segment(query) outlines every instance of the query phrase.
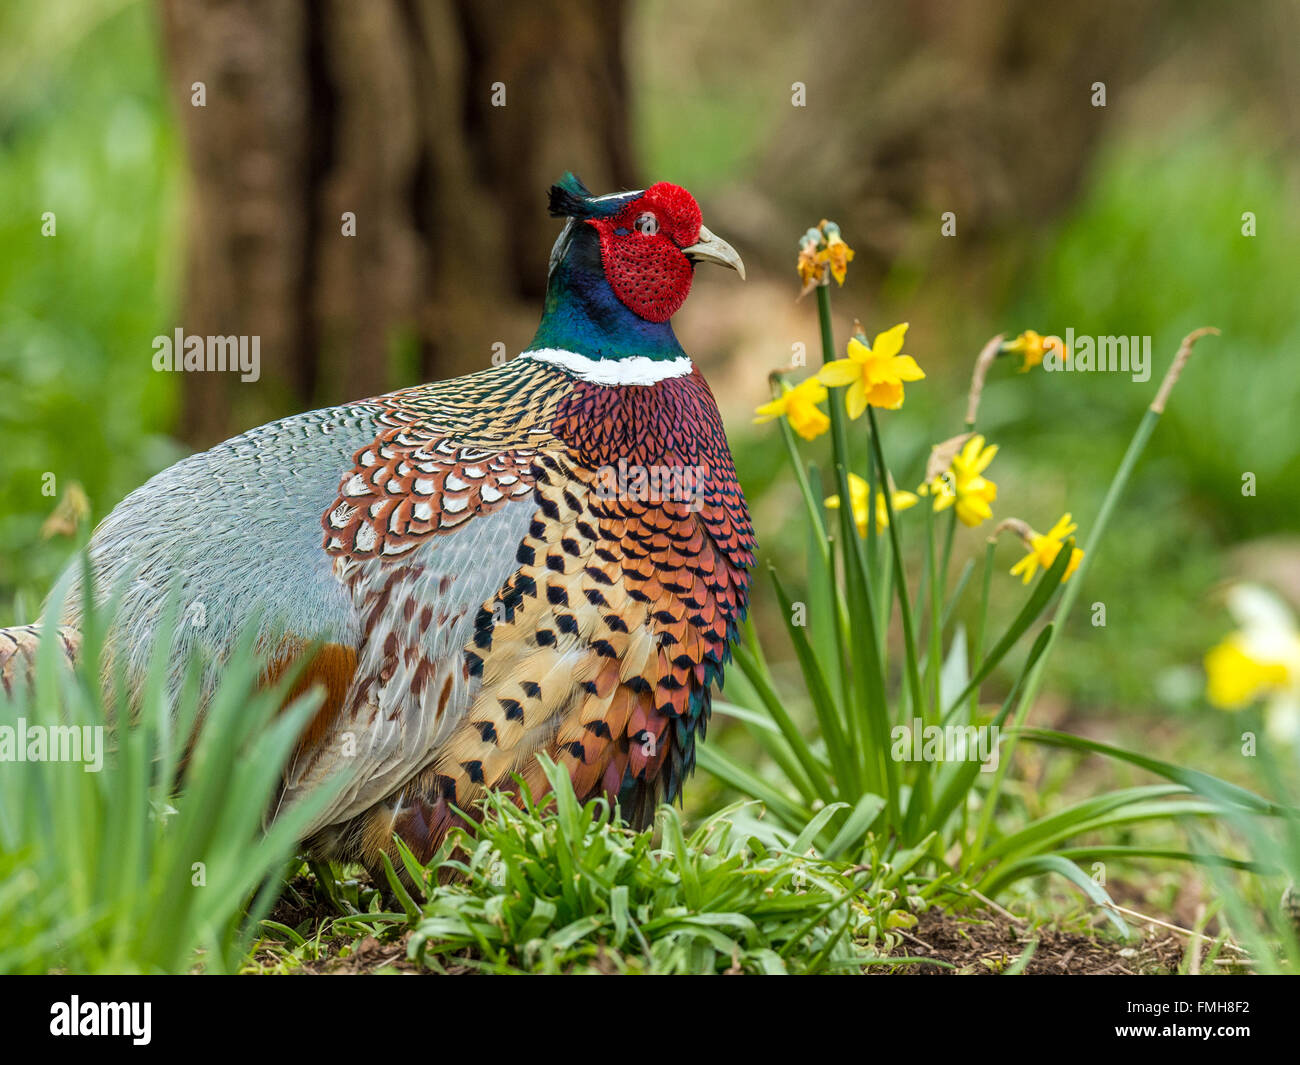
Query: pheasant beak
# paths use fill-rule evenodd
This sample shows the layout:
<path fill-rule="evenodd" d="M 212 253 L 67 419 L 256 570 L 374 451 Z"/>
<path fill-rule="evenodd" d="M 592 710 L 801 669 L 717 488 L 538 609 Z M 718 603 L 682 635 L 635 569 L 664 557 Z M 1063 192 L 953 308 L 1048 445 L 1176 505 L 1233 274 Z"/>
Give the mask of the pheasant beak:
<path fill-rule="evenodd" d="M 710 262 L 729 267 L 737 271 L 743 281 L 746 275 L 744 264 L 736 250 L 727 242 L 701 225 L 696 243 L 682 250 L 687 258 L 695 262 Z"/>

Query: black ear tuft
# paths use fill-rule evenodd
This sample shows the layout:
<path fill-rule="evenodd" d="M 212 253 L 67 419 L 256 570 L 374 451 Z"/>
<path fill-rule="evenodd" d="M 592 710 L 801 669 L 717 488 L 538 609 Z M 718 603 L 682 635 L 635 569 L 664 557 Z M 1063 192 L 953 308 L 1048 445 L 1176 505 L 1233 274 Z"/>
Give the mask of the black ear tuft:
<path fill-rule="evenodd" d="M 589 217 L 591 213 L 591 203 L 592 194 L 579 178 L 570 171 L 566 171 L 559 181 L 549 188 L 549 213 L 556 217 Z"/>

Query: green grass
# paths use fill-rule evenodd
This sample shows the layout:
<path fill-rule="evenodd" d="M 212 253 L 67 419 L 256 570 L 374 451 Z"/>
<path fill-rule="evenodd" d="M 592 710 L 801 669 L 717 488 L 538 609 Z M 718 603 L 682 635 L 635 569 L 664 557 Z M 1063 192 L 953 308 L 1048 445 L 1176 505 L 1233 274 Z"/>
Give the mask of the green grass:
<path fill-rule="evenodd" d="M 716 812 L 687 835 L 676 811 L 667 805 L 659 811 L 659 832 L 634 832 L 615 820 L 605 800 L 578 803 L 564 769 L 545 763 L 552 790 L 541 800 L 495 793 L 484 804 L 482 822 L 455 832 L 426 868 L 406 854 L 405 883 L 419 885 L 418 904 L 398 876 L 389 877 L 404 912 L 377 912 L 377 900 L 351 892 L 350 902 L 369 910 L 328 922 L 328 937 L 408 933 L 408 958 L 435 971 L 466 968 L 495 973 L 821 973 L 905 964 L 904 958 L 883 956 L 901 943 L 894 929 L 915 923 L 907 897 L 874 883 L 869 871 L 804 855 L 807 840 L 779 839 L 756 818 L 753 804 L 738 804 Z M 321 957 L 321 926 L 309 920 L 296 929 L 272 925 L 262 947 L 277 950 L 288 965 Z"/>
<path fill-rule="evenodd" d="M 280 892 L 282 871 L 293 854 L 298 835 L 325 795 L 289 811 L 265 832 L 262 818 L 280 781 L 280 771 L 317 702 L 309 696 L 278 712 L 288 683 L 259 691 L 261 668 L 248 639 L 232 654 L 210 702 L 201 702 L 196 669 L 174 695 L 169 693 L 167 648 L 159 648 L 129 730 L 117 731 L 114 707 L 126 704 L 120 671 L 101 687 L 100 631 L 92 619 L 83 630 L 83 654 L 74 674 L 62 667 L 53 639 L 41 643 L 34 686 L 19 685 L 13 699 L 0 698 L 0 725 L 13 730 L 70 726 L 95 730 L 104 762 L 98 772 L 79 761 L 6 760 L 0 780 L 0 973 L 71 972 L 81 974 L 232 972 L 242 963 L 261 919 Z"/>

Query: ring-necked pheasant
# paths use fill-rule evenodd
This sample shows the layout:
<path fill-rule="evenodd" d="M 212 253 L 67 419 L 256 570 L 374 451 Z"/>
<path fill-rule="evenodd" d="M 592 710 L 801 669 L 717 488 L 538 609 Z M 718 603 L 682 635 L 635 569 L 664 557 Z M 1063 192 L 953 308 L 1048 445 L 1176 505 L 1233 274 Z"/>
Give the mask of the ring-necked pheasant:
<path fill-rule="evenodd" d="M 349 782 L 315 822 L 309 845 L 318 856 L 375 863 L 396 832 L 426 860 L 452 821 L 451 805 L 467 810 L 485 789 L 510 788 L 519 772 L 537 795 L 546 789 L 535 754 L 543 751 L 567 767 L 579 796 L 607 793 L 634 824 L 646 824 L 658 800 L 678 797 L 710 712 L 710 685 L 720 678 L 745 607 L 755 540 L 714 399 L 668 321 L 689 293 L 696 261 L 717 262 L 745 273 L 737 252 L 703 226 L 697 202 L 682 188 L 662 182 L 642 191 L 594 196 L 570 173 L 550 190 L 550 213 L 567 219 L 552 252 L 543 317 L 530 347 L 509 362 L 468 376 L 288 418 L 248 432 L 166 469 L 125 499 L 96 529 L 90 550 L 101 593 L 125 588 L 108 652 L 141 682 L 168 590 L 178 582 L 186 619 L 173 638 L 176 659 L 197 653 L 218 668 L 240 631 L 256 618 L 272 676 L 315 647 L 301 684 L 323 685 L 326 698 L 284 774 L 281 809 L 341 773 Z M 75 627 L 80 617 L 74 600 L 62 623 Z"/>

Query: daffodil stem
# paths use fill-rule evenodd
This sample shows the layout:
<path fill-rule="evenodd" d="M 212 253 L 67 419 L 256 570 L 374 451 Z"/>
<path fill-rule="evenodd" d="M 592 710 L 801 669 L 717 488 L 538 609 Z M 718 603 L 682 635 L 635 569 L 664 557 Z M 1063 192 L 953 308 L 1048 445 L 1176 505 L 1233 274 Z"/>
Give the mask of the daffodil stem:
<path fill-rule="evenodd" d="M 1003 334 L 999 334 L 988 341 L 978 356 L 972 375 L 965 421 L 966 431 L 973 431 L 974 429 L 987 373 L 999 353 L 1003 339 Z"/>
<path fill-rule="evenodd" d="M 834 462 L 843 464 L 846 470 L 851 468 L 845 421 L 847 417 L 844 404 L 844 389 L 834 388 L 829 390 L 828 405 L 831 423 Z M 835 361 L 833 333 L 830 305 L 829 286 L 820 284 L 817 289 L 817 301 L 823 360 L 823 365 Z M 850 507 L 851 501 L 844 498 L 840 505 Z"/>
<path fill-rule="evenodd" d="M 866 555 L 873 582 L 884 590 L 878 599 L 878 613 L 877 630 L 881 638 L 881 662 L 887 662 L 888 636 L 890 623 L 892 596 L 892 579 L 890 566 L 881 562 L 881 539 L 876 518 L 876 497 L 881 490 L 875 462 L 868 457 L 867 469 L 868 477 L 866 536 Z M 887 552 L 890 546 L 886 543 L 883 548 Z"/>
<path fill-rule="evenodd" d="M 850 645 L 850 620 L 846 609 L 842 614 L 839 608 L 842 601 L 837 566 L 837 557 L 833 545 L 828 543 L 829 550 L 827 573 L 827 579 L 836 604 L 833 614 L 835 633 L 835 655 L 837 663 L 845 733 L 851 742 L 861 744 L 861 726 L 851 708 L 856 705 L 854 695 L 854 674 L 847 656 L 847 651 Z"/>
<path fill-rule="evenodd" d="M 917 714 L 923 713 L 923 699 L 915 632 L 895 514 L 890 492 L 884 491 L 884 495 L 891 552 L 895 591 L 899 602 L 904 638 L 907 677 L 912 704 Z M 878 424 L 873 407 L 867 406 L 867 412 L 870 424 L 870 440 L 881 484 L 888 484 L 888 474 L 879 435 Z"/>
<path fill-rule="evenodd" d="M 880 489 L 874 462 L 869 461 L 867 465 L 867 533 L 867 559 L 874 575 L 879 575 L 878 550 L 879 546 L 878 542 L 879 538 L 876 519 L 876 501 L 877 493 Z"/>
<path fill-rule="evenodd" d="M 842 537 L 841 552 L 847 581 L 850 567 L 849 552 L 858 550 L 858 545 L 849 539 L 853 535 L 852 500 L 848 485 L 849 451 L 846 428 L 846 413 L 843 389 L 828 389 L 828 406 L 831 423 L 833 457 L 831 470 L 835 471 L 842 516 L 848 513 L 849 519 L 841 522 Z M 874 760 L 869 756 L 871 738 L 865 734 L 866 726 L 853 711 L 856 696 L 868 701 L 872 698 L 868 683 L 857 675 L 858 671 L 851 660 L 845 660 L 841 670 L 843 698 L 848 727 L 862 747 L 869 777 L 883 785 L 881 774 L 873 769 Z M 834 341 L 828 284 L 817 287 L 818 321 L 824 364 L 834 361 Z M 840 625 L 837 635 L 846 655 L 851 659 L 853 653 L 849 633 L 857 631 L 844 620 L 848 617 L 847 602 L 845 619 L 837 613 L 836 620 Z M 876 634 L 873 615 L 871 628 L 878 663 L 883 671 L 885 648 L 881 637 Z M 864 574 L 866 609 L 874 614 L 874 601 L 871 584 L 872 575 L 868 569 Z M 891 823 L 895 820 L 893 787 L 886 787 L 886 796 L 891 812 Z M 832 588 L 838 588 L 832 559 Z M 845 471 L 843 476 L 838 475 L 841 468 Z"/>
<path fill-rule="evenodd" d="M 929 706 L 933 715 L 940 715 L 940 678 L 942 655 L 942 597 L 945 583 L 940 579 L 935 530 L 935 517 L 932 507 L 926 507 L 927 562 L 930 572 L 929 619 L 928 647 L 929 655 L 928 676 L 930 691 Z"/>
<path fill-rule="evenodd" d="M 972 646 L 971 664 L 972 672 L 982 664 L 985 648 L 992 573 L 997 543 L 995 537 L 990 537 L 986 545 L 980 606 Z M 965 868 L 968 855 L 977 853 L 982 849 L 984 834 L 993 814 L 1001 784 L 1000 775 L 996 775 L 986 796 L 981 814 L 977 822 L 976 836 L 973 841 L 968 838 L 968 803 L 962 803 L 961 868 Z M 969 723 L 973 725 L 978 723 L 979 687 L 971 691 L 969 710 Z M 1006 757 L 1000 751 L 999 770 L 1003 770 L 1007 763 Z"/>
<path fill-rule="evenodd" d="M 982 664 L 985 649 L 988 615 L 996 540 L 990 537 L 985 550 L 980 606 L 973 639 L 970 666 L 972 673 Z M 970 694 L 970 723 L 975 724 L 978 713 L 979 690 L 977 686 Z"/>
<path fill-rule="evenodd" d="M 927 506 L 927 537 L 929 556 L 927 571 L 920 582 L 914 611 L 919 617 L 925 593 L 929 594 L 927 639 L 931 657 L 929 666 L 933 707 L 937 714 L 940 710 L 938 678 L 942 668 L 942 642 L 946 616 L 945 604 L 956 526 L 956 513 L 953 507 L 947 511 L 942 553 L 936 563 L 935 546 L 934 513 L 932 507 Z M 950 601 L 946 610 L 951 610 L 953 605 Z"/>
<path fill-rule="evenodd" d="M 851 467 L 845 420 L 847 416 L 845 408 L 844 389 L 832 388 L 828 390 L 828 406 L 831 424 L 833 457 L 831 470 L 842 464 L 847 472 Z M 834 344 L 828 285 L 820 285 L 817 290 L 818 317 L 823 359 L 823 365 L 834 361 Z M 839 505 L 851 511 L 852 499 L 843 494 Z"/>
<path fill-rule="evenodd" d="M 940 575 L 942 589 L 946 593 L 952 555 L 954 544 L 957 519 L 956 507 L 948 509 L 948 523 L 945 534 L 945 538 Z"/>
<path fill-rule="evenodd" d="M 882 635 L 882 660 L 886 657 L 887 636 L 892 618 L 892 602 L 894 593 L 892 568 L 886 565 L 878 570 L 880 580 L 883 591 L 879 598 L 877 628 Z M 906 719 L 905 708 L 900 699 L 899 708 L 899 721 Z M 874 514 L 871 525 L 874 529 Z M 870 465 L 874 471 L 874 461 Z"/>

